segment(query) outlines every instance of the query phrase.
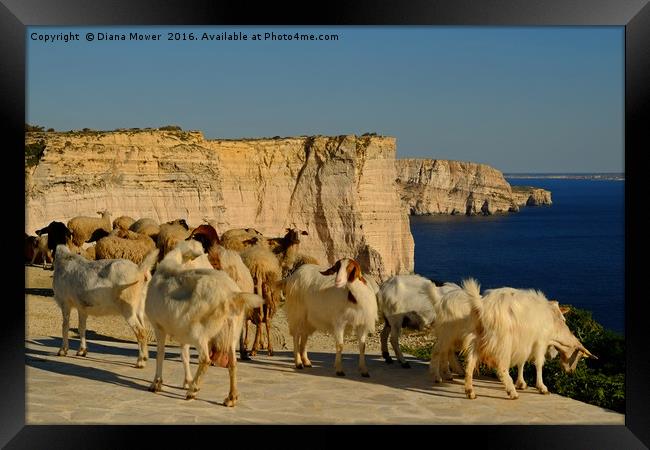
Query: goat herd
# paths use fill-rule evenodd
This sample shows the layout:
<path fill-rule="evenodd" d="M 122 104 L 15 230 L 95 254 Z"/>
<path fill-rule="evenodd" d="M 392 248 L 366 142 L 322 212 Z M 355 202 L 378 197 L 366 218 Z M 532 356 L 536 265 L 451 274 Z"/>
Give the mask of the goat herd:
<path fill-rule="evenodd" d="M 58 355 L 67 355 L 70 310 L 78 310 L 80 345 L 76 355 L 85 356 L 88 351 L 85 336 L 87 315 L 122 315 L 134 332 L 140 350 L 135 367 L 144 367 L 148 354 L 145 315 L 153 327 L 157 343 L 156 373 L 149 391 L 161 391 L 166 337 L 171 336 L 180 343 L 188 399 L 194 398 L 210 363 L 229 368 L 230 390 L 223 404 L 233 407 L 238 399 L 235 350 L 239 345 L 240 359 L 247 359 L 248 320 L 257 326 L 250 354 L 254 356 L 263 345 L 262 331 L 265 326 L 268 355 L 273 355 L 270 322 L 280 302 L 284 300 L 289 329 L 292 336 L 295 366 L 299 369 L 312 366 L 306 351 L 308 338 L 317 329 L 333 333 L 336 349 L 335 374 L 344 375 L 341 359 L 345 329 L 353 329 L 359 342 L 359 369 L 362 376 L 370 376 L 365 361 L 366 337 L 374 331 L 379 315 L 386 322 L 380 336 L 382 355 L 387 363 L 394 362 L 388 352 L 388 338 L 402 367 L 408 367 L 398 344 L 401 328 L 430 329 L 436 339 L 429 368 L 435 383 L 452 377 L 452 371 L 464 377 L 467 398 L 475 398 L 471 377 L 479 361 L 495 369 L 510 398 L 518 398 L 516 389 L 526 389 L 522 368 L 528 360 L 536 365 L 536 386 L 540 393 L 549 393 L 541 378 L 545 360 L 560 355 L 562 368 L 571 373 L 582 356 L 594 357 L 571 332 L 564 321 L 566 310 L 539 291 L 507 288 L 487 290 L 481 296 L 479 283 L 472 279 L 463 280 L 462 287 L 453 283 L 438 284 L 418 275 L 395 275 L 379 286 L 370 276 L 364 275 L 357 260 L 343 257 L 328 268 L 313 257 L 299 252 L 300 237 L 308 232 L 288 228 L 284 237 L 268 238 L 251 228 L 227 230 L 220 238 L 214 226 L 205 223 L 193 229 L 182 219 L 160 224 L 151 219 L 136 220 L 122 215 L 111 223 L 109 211 L 101 211 L 101 217 L 75 217 L 66 224 L 55 221 L 32 236 L 25 235 L 25 261 L 33 263 L 41 256 L 43 265 L 52 260 L 54 298 L 63 313 L 62 342 Z M 198 367 L 193 377 L 190 371 L 190 344 L 198 351 Z M 509 367 L 519 366 L 516 385 L 509 374 Z M 465 368 L 461 367 L 455 355 L 461 350 L 465 355 Z"/>

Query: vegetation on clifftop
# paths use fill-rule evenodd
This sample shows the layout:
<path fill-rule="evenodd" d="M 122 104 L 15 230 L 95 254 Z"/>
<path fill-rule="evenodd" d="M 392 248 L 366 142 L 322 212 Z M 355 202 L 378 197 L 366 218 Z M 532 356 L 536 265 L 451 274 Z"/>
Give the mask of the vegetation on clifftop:
<path fill-rule="evenodd" d="M 567 325 L 574 334 L 598 359 L 582 358 L 574 373 L 568 374 L 561 369 L 558 357 L 545 363 L 543 370 L 543 381 L 551 392 L 625 414 L 625 345 L 623 336 L 605 328 L 593 319 L 591 312 L 572 307 L 565 317 Z M 429 360 L 433 344 L 416 347 L 402 346 L 402 350 L 420 359 Z M 529 386 L 535 386 L 535 366 L 531 363 L 527 363 L 524 370 L 524 378 Z M 495 371 L 481 364 L 479 370 L 482 375 L 497 377 Z M 511 368 L 510 375 L 516 380 L 516 368 Z"/>
<path fill-rule="evenodd" d="M 25 163 L 26 167 L 32 167 L 38 164 L 44 153 L 46 145 L 44 140 L 39 140 L 39 141 L 25 145 Z"/>

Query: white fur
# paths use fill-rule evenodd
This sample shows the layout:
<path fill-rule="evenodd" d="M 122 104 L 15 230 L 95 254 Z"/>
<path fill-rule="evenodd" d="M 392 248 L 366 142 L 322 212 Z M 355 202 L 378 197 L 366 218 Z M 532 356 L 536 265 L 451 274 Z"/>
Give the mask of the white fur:
<path fill-rule="evenodd" d="M 457 288 L 443 293 L 437 290 L 430 291 L 433 297 L 435 320 L 432 327 L 432 334 L 437 338 L 431 352 L 430 371 L 435 382 L 442 382 L 440 371 L 442 370 L 446 379 L 451 379 L 450 364 L 456 373 L 462 375 L 465 371 L 460 367 L 454 352 L 465 350 L 474 331 L 474 323 L 471 317 L 471 301 L 468 293 L 457 285 L 452 285 Z M 470 281 L 465 280 L 463 284 L 464 288 Z"/>
<path fill-rule="evenodd" d="M 341 356 L 345 329 L 348 325 L 355 330 L 359 341 L 359 368 L 363 376 L 369 376 L 365 361 L 365 342 L 368 334 L 374 331 L 377 318 L 377 301 L 373 290 L 363 282 L 356 278 L 352 282 L 348 282 L 346 269 L 349 259 L 340 260 L 341 267 L 337 274 L 325 276 L 320 273 L 328 268 L 309 264 L 303 265 L 282 282 L 286 298 L 286 310 L 290 332 L 293 336 L 295 364 L 297 368 L 310 367 L 311 363 L 307 356 L 306 345 L 308 337 L 316 330 L 333 331 L 336 348 L 335 368 L 338 375 L 343 375 Z M 347 300 L 349 292 L 355 297 L 356 303 Z"/>
<path fill-rule="evenodd" d="M 108 234 L 112 229 L 112 224 L 109 210 L 105 210 L 97 213 L 102 216 L 100 218 L 84 216 L 77 216 L 69 220 L 67 224 L 68 229 L 72 232 L 72 241 L 75 246 L 80 246 L 87 241 L 96 230 L 101 229 L 105 230 Z"/>
<path fill-rule="evenodd" d="M 72 253 L 64 244 L 56 247 L 53 280 L 54 299 L 62 310 L 63 317 L 62 336 L 63 340 L 59 355 L 67 355 L 68 345 L 69 317 L 72 308 L 77 308 L 79 319 L 80 348 L 77 354 L 85 357 L 87 350 L 85 334 L 87 316 L 122 315 L 134 332 L 139 345 L 139 356 L 135 367 L 144 367 L 148 354 L 145 337 L 144 305 L 146 286 L 151 276 L 150 270 L 156 259 L 157 251 L 153 251 L 139 266 L 132 262 L 124 259 L 89 261 L 83 257 Z"/>
<path fill-rule="evenodd" d="M 239 253 L 235 251 L 226 249 L 222 246 L 218 245 L 217 250 L 223 270 L 234 280 L 243 292 L 252 293 L 254 292 L 254 281 L 248 268 L 244 263 Z"/>
<path fill-rule="evenodd" d="M 547 300 L 543 293 L 539 291 L 524 289 L 503 288 L 486 291 L 485 296 L 481 299 L 478 283 L 473 282 L 464 287 L 470 298 L 472 307 L 472 318 L 475 324 L 475 333 L 469 344 L 465 380 L 465 390 L 468 398 L 475 398 L 472 382 L 472 372 L 479 360 L 496 369 L 498 377 L 503 383 L 510 399 L 519 398 L 508 369 L 516 365 L 521 367 L 528 361 L 533 361 L 536 367 L 536 386 L 540 393 L 547 394 L 548 390 L 542 379 L 542 369 L 549 346 L 553 347 L 560 353 L 563 368 L 569 372 L 574 369 L 582 355 L 592 356 L 571 332 L 566 324 L 557 302 Z"/>
<path fill-rule="evenodd" d="M 388 339 L 390 334 L 390 341 L 398 360 L 402 366 L 406 368 L 410 367 L 409 363 L 405 360 L 399 346 L 399 337 L 403 326 L 418 330 L 426 329 L 431 325 L 436 317 L 435 306 L 439 298 L 445 293 L 460 288 L 452 282 L 438 288 L 432 281 L 419 275 L 399 275 L 393 276 L 383 283 L 377 294 L 378 308 L 381 316 L 386 321 L 380 337 L 382 354 L 387 363 L 393 363 L 388 351 Z"/>
<path fill-rule="evenodd" d="M 210 363 L 210 351 L 226 353 L 229 359 L 230 392 L 224 403 L 228 406 L 234 406 L 238 396 L 236 386 L 236 368 L 235 345 L 240 334 L 246 308 L 260 307 L 263 299 L 253 294 L 242 293 L 237 285 L 225 272 L 212 269 L 184 269 L 183 260 L 188 254 L 183 251 L 195 244 L 202 249 L 198 242 L 188 241 L 188 246 L 180 245 L 169 253 L 160 263 L 148 287 L 146 302 L 146 313 L 154 328 L 158 345 L 156 375 L 149 390 L 158 391 L 162 386 L 162 369 L 166 336 L 171 335 L 183 345 L 184 354 L 189 345 L 195 346 L 199 354 L 199 366 L 195 375 L 191 381 L 187 394 L 188 399 L 195 397 L 200 385 L 201 379 Z M 183 355 L 184 361 L 189 359 L 189 355 Z"/>

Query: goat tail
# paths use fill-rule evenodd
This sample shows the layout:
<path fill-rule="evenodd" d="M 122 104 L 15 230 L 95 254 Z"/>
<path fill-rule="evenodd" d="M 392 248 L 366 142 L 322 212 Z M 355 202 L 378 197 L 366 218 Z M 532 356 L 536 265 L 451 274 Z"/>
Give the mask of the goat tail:
<path fill-rule="evenodd" d="M 248 308 L 252 309 L 257 308 L 262 306 L 265 300 L 260 296 L 256 294 L 239 292 L 235 295 L 235 300 L 239 300 L 243 302 L 246 306 Z"/>
<path fill-rule="evenodd" d="M 467 278 L 462 283 L 462 287 L 465 292 L 471 300 L 472 308 L 478 311 L 482 310 L 481 309 L 481 304 L 480 285 L 476 280 L 472 278 Z"/>
<path fill-rule="evenodd" d="M 474 278 L 467 278 L 462 283 L 462 287 L 469 298 L 471 303 L 471 314 L 476 326 L 476 332 L 480 337 L 483 333 L 483 326 L 481 318 L 482 306 L 482 302 L 480 292 L 480 285 Z"/>
<path fill-rule="evenodd" d="M 146 254 L 142 261 L 139 265 L 140 272 L 151 272 L 158 259 L 158 255 L 159 251 L 158 249 L 154 249 Z"/>

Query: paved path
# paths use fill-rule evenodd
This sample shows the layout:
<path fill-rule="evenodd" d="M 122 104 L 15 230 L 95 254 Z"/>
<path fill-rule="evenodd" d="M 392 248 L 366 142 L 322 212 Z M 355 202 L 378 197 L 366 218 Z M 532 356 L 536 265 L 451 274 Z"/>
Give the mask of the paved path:
<path fill-rule="evenodd" d="M 238 364 L 239 404 L 232 409 L 220 405 L 228 391 L 227 369 L 210 367 L 196 400 L 185 401 L 185 390 L 181 388 L 183 376 L 178 347 L 168 346 L 163 375 L 165 384 L 162 392 L 155 394 L 146 391 L 155 373 L 155 347 L 151 346 L 150 359 L 145 369 L 135 369 L 136 344 L 117 340 L 89 340 L 89 352 L 86 358 L 74 356 L 79 341 L 72 339 L 68 357 L 56 357 L 60 338 L 41 337 L 26 340 L 27 424 L 365 424 L 599 424 L 624 425 L 624 415 L 553 394 L 545 397 L 532 388 L 520 393 L 519 400 L 508 400 L 501 384 L 491 379 L 475 379 L 477 400 L 465 399 L 462 380 L 435 386 L 429 381 L 427 363 L 410 358 L 412 369 L 403 369 L 395 364 L 389 366 L 376 354 L 367 355 L 371 378 L 363 378 L 357 373 L 357 354 L 344 354 L 345 378 L 334 375 L 332 353 L 309 353 L 315 367 L 299 371 L 293 368 L 291 352 L 277 352 L 275 357 L 257 356 L 254 361 Z M 192 371 L 197 368 L 193 356 Z"/>

